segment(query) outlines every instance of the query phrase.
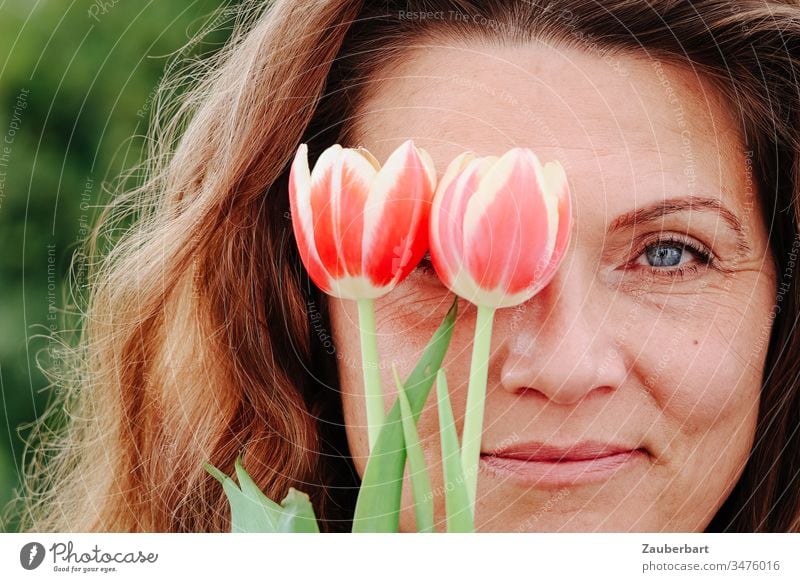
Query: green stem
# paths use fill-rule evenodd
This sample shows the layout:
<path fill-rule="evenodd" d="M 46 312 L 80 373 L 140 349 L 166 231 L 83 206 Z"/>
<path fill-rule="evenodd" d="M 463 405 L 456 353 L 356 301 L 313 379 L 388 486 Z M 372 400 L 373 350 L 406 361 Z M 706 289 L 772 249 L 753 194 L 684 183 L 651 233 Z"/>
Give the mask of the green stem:
<path fill-rule="evenodd" d="M 470 375 L 462 440 L 461 457 L 473 518 L 475 514 L 475 506 L 478 471 L 487 380 L 492 328 L 495 308 L 477 305 L 477 315 L 470 369 Z"/>
<path fill-rule="evenodd" d="M 358 306 L 362 359 L 363 376 L 364 384 L 369 445 L 370 453 L 373 448 L 384 419 L 384 404 L 380 373 L 374 312 L 374 299 L 360 299 L 356 301 Z"/>

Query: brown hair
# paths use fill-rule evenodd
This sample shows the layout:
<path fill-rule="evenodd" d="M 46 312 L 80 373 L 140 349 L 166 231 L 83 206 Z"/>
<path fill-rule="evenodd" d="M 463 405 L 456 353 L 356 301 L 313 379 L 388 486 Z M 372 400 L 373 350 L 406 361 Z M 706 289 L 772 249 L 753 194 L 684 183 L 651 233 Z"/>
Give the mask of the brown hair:
<path fill-rule="evenodd" d="M 447 38 L 515 43 L 536 39 L 593 50 L 642 53 L 691 68 L 717 82 L 740 119 L 748 148 L 752 149 L 763 212 L 780 275 L 790 273 L 772 326 L 760 405 L 755 448 L 737 486 L 709 526 L 708 531 L 800 531 L 800 433 L 800 344 L 793 333 L 800 310 L 797 283 L 789 262 L 798 231 L 797 196 L 800 191 L 800 7 L 789 1 L 565 0 L 555 1 L 447 0 L 280 0 L 273 2 L 243 2 L 232 40 L 201 70 L 200 81 L 182 96 L 177 109 L 165 109 L 162 101 L 152 123 L 153 150 L 146 163 L 147 181 L 115 202 L 94 238 L 89 298 L 73 369 L 81 371 L 52 404 L 50 418 L 66 409 L 69 420 L 64 431 L 48 432 L 48 416 L 40 421 L 37 447 L 28 466 L 22 528 L 52 531 L 228 531 L 229 511 L 220 485 L 200 466 L 207 460 L 228 473 L 242 448 L 245 467 L 270 497 L 281 499 L 290 485 L 310 494 L 325 531 L 348 531 L 358 480 L 349 457 L 337 390 L 336 361 L 322 347 L 328 320 L 325 299 L 308 280 L 297 254 L 288 217 L 287 170 L 297 145 L 308 142 L 311 160 L 332 143 L 353 144 L 358 133 L 358 113 L 377 71 L 419 42 Z M 98 253 L 96 245 L 133 215 L 137 221 L 107 253 Z M 413 17 L 438 11 L 442 17 Z"/>

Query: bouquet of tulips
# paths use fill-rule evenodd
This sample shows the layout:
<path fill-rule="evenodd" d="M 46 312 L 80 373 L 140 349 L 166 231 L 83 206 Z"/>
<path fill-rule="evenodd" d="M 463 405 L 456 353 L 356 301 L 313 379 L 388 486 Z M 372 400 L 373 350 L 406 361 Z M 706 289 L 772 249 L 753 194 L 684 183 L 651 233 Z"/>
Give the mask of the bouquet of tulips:
<path fill-rule="evenodd" d="M 397 532 L 404 471 L 408 462 L 418 532 L 434 532 L 433 497 L 416 423 L 435 381 L 448 532 L 474 532 L 475 502 L 491 334 L 495 310 L 524 303 L 548 284 L 562 259 L 570 237 L 571 205 L 567 179 L 558 161 L 542 165 L 531 149 L 513 148 L 502 156 L 477 157 L 468 151 L 453 159 L 439 183 L 430 154 L 408 140 L 393 152 L 383 166 L 366 149 L 331 146 L 322 153 L 311 172 L 305 143 L 299 146 L 291 168 L 289 190 L 293 228 L 302 261 L 311 279 L 325 294 L 358 302 L 358 308 L 370 453 L 360 487 L 353 522 L 353 532 Z M 397 398 L 385 416 L 374 316 L 374 300 L 390 292 L 414 269 L 427 251 L 438 277 L 456 295 L 478 306 L 462 437 L 459 441 L 442 363 L 456 322 L 457 297 L 411 374 L 404 381 L 392 366 Z M 239 483 L 207 463 L 204 467 L 220 481 L 230 502 L 233 532 L 320 532 L 309 497 L 291 487 L 280 504 L 266 497 L 236 459 L 235 470 Z"/>

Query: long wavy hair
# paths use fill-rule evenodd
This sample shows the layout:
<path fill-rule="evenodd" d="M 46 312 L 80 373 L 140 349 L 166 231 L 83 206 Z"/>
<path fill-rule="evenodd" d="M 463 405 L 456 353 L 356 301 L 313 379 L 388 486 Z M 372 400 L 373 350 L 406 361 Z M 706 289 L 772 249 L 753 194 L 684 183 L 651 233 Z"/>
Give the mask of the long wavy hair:
<path fill-rule="evenodd" d="M 334 359 L 323 346 L 323 330 L 329 330 L 327 304 L 302 268 L 292 234 L 287 191 L 288 166 L 299 143 L 308 143 L 311 161 L 330 144 L 357 145 L 360 107 L 375 86 L 377 72 L 412 49 L 450 39 L 521 43 L 536 39 L 561 47 L 576 46 L 602 54 L 639 54 L 678 64 L 714 81 L 738 116 L 753 162 L 765 222 L 784 290 L 771 327 L 754 450 L 740 479 L 707 531 L 800 531 L 800 340 L 795 332 L 800 304 L 791 255 L 797 237 L 800 182 L 800 7 L 795 1 L 561 0 L 506 1 L 498 0 L 279 0 L 272 2 L 241 1 L 230 41 L 213 58 L 173 75 L 162 85 L 149 134 L 153 145 L 141 167 L 146 178 L 135 188 L 123 191 L 108 208 L 88 243 L 88 300 L 81 318 L 80 335 L 57 380 L 49 412 L 40 419 L 26 455 L 25 484 L 15 506 L 25 531 L 229 531 L 229 507 L 219 484 L 201 467 L 205 460 L 232 474 L 235 457 L 243 452 L 244 466 L 269 496 L 281 500 L 290 485 L 310 494 L 324 531 L 349 531 L 359 479 L 348 456 Z"/>

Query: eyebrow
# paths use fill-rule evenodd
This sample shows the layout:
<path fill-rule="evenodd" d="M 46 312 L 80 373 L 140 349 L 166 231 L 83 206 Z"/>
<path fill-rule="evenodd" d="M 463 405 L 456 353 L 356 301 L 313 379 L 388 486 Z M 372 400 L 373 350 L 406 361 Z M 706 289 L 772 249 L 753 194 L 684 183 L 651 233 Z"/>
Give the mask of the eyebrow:
<path fill-rule="evenodd" d="M 751 248 L 746 239 L 746 234 L 741 222 L 734 213 L 725 207 L 718 199 L 705 197 L 689 196 L 688 197 L 674 198 L 658 202 L 623 214 L 612 221 L 608 228 L 608 233 L 610 234 L 637 224 L 651 222 L 670 214 L 687 211 L 707 211 L 717 213 L 736 234 L 738 242 L 738 248 L 740 252 L 751 253 Z"/>

